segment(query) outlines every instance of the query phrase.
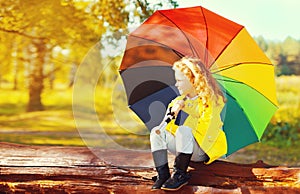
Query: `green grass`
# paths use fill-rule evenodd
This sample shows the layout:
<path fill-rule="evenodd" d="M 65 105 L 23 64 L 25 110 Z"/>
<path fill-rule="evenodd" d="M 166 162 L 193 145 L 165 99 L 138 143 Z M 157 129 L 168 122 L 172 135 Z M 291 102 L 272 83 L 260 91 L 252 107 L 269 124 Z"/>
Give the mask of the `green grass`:
<path fill-rule="evenodd" d="M 272 120 L 272 122 L 276 122 L 277 123 L 282 122 L 286 122 L 292 124 L 296 122 L 299 122 L 300 116 L 300 76 L 283 76 L 276 79 L 277 87 L 277 97 L 279 105 L 279 108 Z"/>
<path fill-rule="evenodd" d="M 267 144 L 270 145 L 283 148 L 300 146 L 299 144 L 300 136 L 300 80 L 300 76 L 284 76 L 276 78 L 277 93 L 277 97 L 279 105 L 279 108 L 271 120 L 263 136 L 262 141 Z"/>
<path fill-rule="evenodd" d="M 250 145 L 245 148 L 238 151 L 238 152 L 234 153 L 226 158 L 233 162 L 248 163 L 254 163 L 258 161 L 259 160 L 261 160 L 268 164 L 272 165 L 285 166 L 300 166 L 300 161 L 299 148 L 300 144 L 286 148 L 280 148 L 263 143 L 255 143 L 251 145 Z"/>
<path fill-rule="evenodd" d="M 72 113 L 71 111 L 59 110 L 51 110 L 47 111 L 33 112 L 28 113 L 24 113 L 17 115 L 4 116 L 0 116 L 0 120 L 1 122 L 0 124 L 1 130 L 8 130 L 15 129 L 29 131 L 72 131 L 75 129 L 74 124 Z"/>
<path fill-rule="evenodd" d="M 67 134 L 57 133 L 50 133 L 44 134 L 32 133 L 12 132 L 11 133 L 5 134 L 1 134 L 0 139 L 1 142 L 8 142 L 24 144 L 33 145 L 51 145 L 72 146 L 83 146 L 85 145 L 80 136 L 79 135 L 71 134 L 73 133 L 66 135 Z"/>
<path fill-rule="evenodd" d="M 126 103 L 117 107 L 122 107 L 122 111 L 127 111 L 126 114 L 122 112 L 123 116 L 117 116 L 113 114 L 113 105 L 110 105 L 110 96 L 112 91 L 108 89 L 96 89 L 95 100 L 93 107 L 85 107 L 85 105 L 77 110 L 72 109 L 72 102 L 73 94 L 71 89 L 66 89 L 46 90 L 42 95 L 43 103 L 45 106 L 45 111 L 26 112 L 27 94 L 25 90 L 20 90 L 0 89 L 0 141 L 25 144 L 40 145 L 88 146 L 111 147 L 116 141 L 121 147 L 132 148 L 149 148 L 149 139 L 147 135 L 140 135 L 141 128 L 131 122 L 125 122 L 125 126 L 120 125 L 124 120 L 128 119 L 128 113 L 134 117 L 134 113 L 129 113 Z M 74 110 L 77 116 L 74 118 Z"/>
<path fill-rule="evenodd" d="M 72 106 L 71 107 L 72 92 L 70 89 L 66 90 L 49 90 L 43 93 L 43 102 L 47 111 L 26 112 L 26 104 L 28 100 L 28 95 L 26 91 L 22 90 L 0 89 L 0 141 L 16 143 L 42 145 L 66 145 L 83 146 L 85 145 L 77 131 L 73 117 Z"/>

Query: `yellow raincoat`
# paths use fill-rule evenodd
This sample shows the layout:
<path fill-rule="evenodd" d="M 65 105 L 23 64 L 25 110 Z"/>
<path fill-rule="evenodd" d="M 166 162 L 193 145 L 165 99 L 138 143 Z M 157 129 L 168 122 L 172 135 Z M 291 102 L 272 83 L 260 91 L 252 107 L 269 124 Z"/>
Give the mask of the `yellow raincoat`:
<path fill-rule="evenodd" d="M 183 124 L 183 125 L 191 128 L 194 137 L 197 142 L 203 151 L 209 156 L 209 161 L 205 164 L 209 164 L 222 156 L 227 153 L 227 145 L 226 138 L 225 134 L 222 129 L 223 123 L 221 120 L 220 114 L 224 106 L 223 98 L 219 98 L 218 104 L 211 100 L 208 104 L 208 107 L 204 110 L 203 104 L 200 98 L 194 100 L 190 99 L 185 100 L 185 107 L 181 110 L 188 114 Z M 165 128 L 174 135 L 178 127 L 174 118 Z M 178 100 L 182 100 L 185 96 L 179 96 L 172 101 L 169 105 L 168 109 L 173 106 L 174 102 Z"/>

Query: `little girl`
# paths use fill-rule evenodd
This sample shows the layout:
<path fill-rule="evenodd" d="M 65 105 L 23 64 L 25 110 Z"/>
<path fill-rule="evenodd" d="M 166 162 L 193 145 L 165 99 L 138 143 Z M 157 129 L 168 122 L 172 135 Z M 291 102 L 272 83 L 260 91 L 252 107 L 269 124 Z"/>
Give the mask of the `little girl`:
<path fill-rule="evenodd" d="M 223 124 L 220 117 L 220 114 L 224 106 L 224 98 L 221 90 L 210 73 L 198 59 L 185 57 L 174 63 L 173 68 L 175 72 L 176 86 L 181 94 L 169 104 L 166 115 L 161 124 L 151 130 L 150 138 L 152 155 L 156 169 L 158 173 L 157 179 L 152 188 L 152 190 L 160 189 L 173 191 L 179 189 L 188 183 L 189 177 L 187 170 L 190 160 L 195 161 L 204 161 L 207 165 L 222 156 L 227 152 L 227 146 L 225 134 L 222 130 Z M 171 177 L 169 170 L 167 155 L 167 150 L 176 156 L 174 163 L 174 169 Z"/>

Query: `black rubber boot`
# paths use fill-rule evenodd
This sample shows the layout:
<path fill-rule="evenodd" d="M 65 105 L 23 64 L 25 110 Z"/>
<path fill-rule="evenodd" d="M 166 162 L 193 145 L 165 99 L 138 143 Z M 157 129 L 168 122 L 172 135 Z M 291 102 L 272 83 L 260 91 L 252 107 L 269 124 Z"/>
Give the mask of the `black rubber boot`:
<path fill-rule="evenodd" d="M 176 191 L 178 190 L 185 185 L 188 184 L 188 180 L 190 179 L 190 175 L 187 173 L 187 169 L 190 161 L 191 159 L 192 154 L 179 153 L 177 157 L 175 158 L 174 167 L 174 172 L 173 172 L 171 177 L 162 185 L 161 189 L 171 191 Z"/>
<path fill-rule="evenodd" d="M 165 164 L 161 166 L 157 167 L 156 168 L 156 169 L 158 173 L 158 175 L 154 184 L 151 189 L 151 190 L 155 190 L 160 189 L 163 184 L 169 179 L 171 175 L 170 174 L 168 163 Z"/>

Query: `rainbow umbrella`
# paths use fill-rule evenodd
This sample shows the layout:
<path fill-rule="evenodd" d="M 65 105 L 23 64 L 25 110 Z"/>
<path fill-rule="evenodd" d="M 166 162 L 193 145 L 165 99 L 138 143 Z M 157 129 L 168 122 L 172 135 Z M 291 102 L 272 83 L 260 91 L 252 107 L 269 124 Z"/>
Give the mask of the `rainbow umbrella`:
<path fill-rule="evenodd" d="M 135 30 L 128 35 L 126 49 L 119 69 L 126 91 L 129 106 L 140 118 L 150 130 L 159 124 L 163 118 L 168 103 L 178 95 L 175 85 L 174 73 L 172 69 L 172 64 L 183 56 L 189 56 L 198 57 L 210 71 L 224 91 L 227 101 L 221 116 L 224 122 L 223 129 L 226 135 L 228 146 L 228 155 L 248 145 L 259 141 L 266 127 L 277 108 L 277 103 L 275 91 L 274 67 L 270 61 L 255 42 L 244 27 L 200 6 L 196 7 L 184 8 L 157 11 Z"/>

